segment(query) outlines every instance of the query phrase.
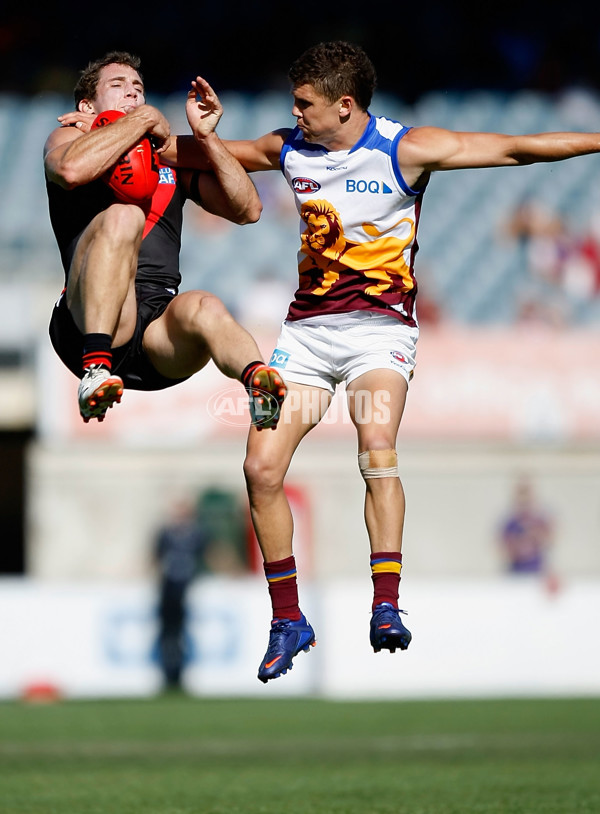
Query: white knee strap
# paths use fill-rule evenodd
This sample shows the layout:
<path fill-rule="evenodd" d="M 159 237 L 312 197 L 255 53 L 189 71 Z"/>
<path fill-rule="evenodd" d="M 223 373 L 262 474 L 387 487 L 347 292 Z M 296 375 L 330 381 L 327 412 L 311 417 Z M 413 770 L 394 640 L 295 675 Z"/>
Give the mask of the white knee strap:
<path fill-rule="evenodd" d="M 394 449 L 388 449 L 386 450 L 368 450 L 358 454 L 359 468 L 364 479 L 375 478 L 379 478 L 398 477 L 397 454 Z"/>

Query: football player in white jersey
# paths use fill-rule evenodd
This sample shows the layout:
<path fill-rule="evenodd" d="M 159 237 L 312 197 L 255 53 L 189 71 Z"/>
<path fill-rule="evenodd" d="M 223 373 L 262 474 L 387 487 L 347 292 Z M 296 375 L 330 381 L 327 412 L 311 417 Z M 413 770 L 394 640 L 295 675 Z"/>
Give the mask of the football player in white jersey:
<path fill-rule="evenodd" d="M 271 364 L 279 368 L 291 394 L 283 406 L 278 433 L 266 433 L 251 427 L 244 467 L 253 522 L 261 548 L 273 607 L 270 643 L 257 677 L 265 682 L 288 671 L 296 654 L 315 643 L 315 633 L 299 608 L 292 540 L 292 517 L 284 489 L 284 478 L 297 445 L 324 416 L 338 382 L 346 383 L 350 415 L 357 430 L 359 468 L 366 485 L 365 518 L 369 537 L 374 588 L 370 636 L 374 651 L 405 649 L 412 638 L 397 610 L 405 500 L 397 468 L 396 438 L 414 365 L 418 326 L 415 307 L 416 283 L 413 266 L 421 200 L 432 172 L 473 168 L 517 166 L 565 159 L 600 152 L 600 133 L 547 133 L 531 135 L 456 132 L 429 126 L 412 128 L 371 115 L 368 109 L 376 81 L 374 66 L 360 47 L 344 42 L 328 42 L 309 48 L 289 69 L 297 128 L 273 131 L 255 140 L 227 142 L 228 148 L 248 171 L 282 170 L 292 189 L 300 216 L 299 287 L 284 323 Z"/>

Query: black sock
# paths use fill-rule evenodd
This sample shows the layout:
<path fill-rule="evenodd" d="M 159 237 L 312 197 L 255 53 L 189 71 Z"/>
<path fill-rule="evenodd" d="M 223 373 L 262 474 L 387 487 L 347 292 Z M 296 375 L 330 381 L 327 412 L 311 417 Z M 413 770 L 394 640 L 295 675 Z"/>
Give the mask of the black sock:
<path fill-rule="evenodd" d="M 112 343 L 112 339 L 110 335 L 99 333 L 89 333 L 84 336 L 82 366 L 84 370 L 88 368 L 92 365 L 101 365 L 105 367 L 110 371 L 112 367 L 112 352 L 111 347 Z"/>
<path fill-rule="evenodd" d="M 264 362 L 260 361 L 255 361 L 248 364 L 244 369 L 241 375 L 241 383 L 247 388 L 252 387 L 251 378 L 255 370 L 259 367 L 264 366 Z"/>

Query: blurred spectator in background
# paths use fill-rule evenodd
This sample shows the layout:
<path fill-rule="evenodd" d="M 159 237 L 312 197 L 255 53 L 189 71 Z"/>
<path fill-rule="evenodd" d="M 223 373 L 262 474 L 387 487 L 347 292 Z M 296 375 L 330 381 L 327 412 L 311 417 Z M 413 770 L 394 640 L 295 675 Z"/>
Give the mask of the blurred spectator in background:
<path fill-rule="evenodd" d="M 500 541 L 506 572 L 513 574 L 537 574 L 548 575 L 548 556 L 554 542 L 554 522 L 549 513 L 538 505 L 530 478 L 522 477 L 515 486 L 513 502 L 500 528 Z"/>
<path fill-rule="evenodd" d="M 182 671 L 186 660 L 185 633 L 186 609 L 186 597 L 189 586 L 201 570 L 207 543 L 207 536 L 199 523 L 194 502 L 183 498 L 173 504 L 169 520 L 158 532 L 155 543 L 155 556 L 160 572 L 159 599 L 159 659 L 166 687 L 173 689 L 181 686 Z"/>
<path fill-rule="evenodd" d="M 577 300 L 588 301 L 597 297 L 600 293 L 600 212 L 594 212 L 590 217 L 587 229 L 578 240 L 574 250 L 567 260 L 564 270 L 564 278 L 563 283 L 566 293 Z"/>
<path fill-rule="evenodd" d="M 505 225 L 505 234 L 520 244 L 531 289 L 521 304 L 518 314 L 519 323 L 537 321 L 556 326 L 576 320 L 581 307 L 593 301 L 600 292 L 600 214 L 596 213 L 591 216 L 586 232 L 579 234 L 570 227 L 565 219 L 545 204 L 535 199 L 525 199 L 518 207 Z"/>
<path fill-rule="evenodd" d="M 550 284 L 559 284 L 562 274 L 563 264 L 571 249 L 572 238 L 563 219 L 554 211 L 539 201 L 527 197 L 516 209 L 506 225 L 506 234 L 519 242 L 526 256 L 527 270 L 534 278 Z"/>
<path fill-rule="evenodd" d="M 206 546 L 204 554 L 204 569 L 210 573 L 236 577 L 248 573 L 246 506 L 243 494 L 234 490 L 213 486 L 203 491 L 198 500 L 197 514 L 206 538 Z"/>

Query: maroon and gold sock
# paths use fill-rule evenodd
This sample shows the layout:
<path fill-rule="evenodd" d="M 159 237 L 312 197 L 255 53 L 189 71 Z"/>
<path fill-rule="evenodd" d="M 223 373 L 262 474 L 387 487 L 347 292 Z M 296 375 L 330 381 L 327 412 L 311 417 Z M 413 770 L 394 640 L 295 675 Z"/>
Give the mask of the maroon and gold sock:
<path fill-rule="evenodd" d="M 281 560 L 263 563 L 272 605 L 273 613 L 273 619 L 289 619 L 295 622 L 302 617 L 298 602 L 297 573 L 294 555 Z"/>
<path fill-rule="evenodd" d="M 92 365 L 101 365 L 105 367 L 110 371 L 112 367 L 112 339 L 110 335 L 99 333 L 89 333 L 84 336 L 83 348 L 82 367 L 84 371 Z"/>
<path fill-rule="evenodd" d="M 372 609 L 374 610 L 377 605 L 386 602 L 397 608 L 398 600 L 400 576 L 402 565 L 402 555 L 398 552 L 381 552 L 371 554 L 370 560 L 374 593 Z"/>

